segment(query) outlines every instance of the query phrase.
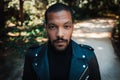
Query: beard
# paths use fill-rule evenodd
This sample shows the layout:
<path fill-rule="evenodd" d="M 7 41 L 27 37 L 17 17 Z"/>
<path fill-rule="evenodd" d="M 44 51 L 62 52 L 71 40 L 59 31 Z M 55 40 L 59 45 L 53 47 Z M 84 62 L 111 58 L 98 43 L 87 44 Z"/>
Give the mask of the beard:
<path fill-rule="evenodd" d="M 51 44 L 54 50 L 61 52 L 65 50 L 66 50 L 67 46 L 68 48 L 69 42 L 67 39 L 59 38 L 58 36 L 58 38 L 52 41 L 51 40 Z"/>

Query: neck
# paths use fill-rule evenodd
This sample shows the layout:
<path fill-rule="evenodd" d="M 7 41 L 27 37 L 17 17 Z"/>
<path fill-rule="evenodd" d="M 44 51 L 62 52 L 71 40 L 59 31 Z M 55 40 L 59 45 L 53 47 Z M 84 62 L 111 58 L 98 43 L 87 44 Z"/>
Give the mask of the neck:
<path fill-rule="evenodd" d="M 60 51 L 55 49 L 51 43 L 49 41 L 48 43 L 49 47 L 53 52 L 58 54 L 58 53 L 62 54 L 67 53 L 70 51 L 71 51 L 71 40 L 68 45 L 65 49 L 65 50 Z"/>

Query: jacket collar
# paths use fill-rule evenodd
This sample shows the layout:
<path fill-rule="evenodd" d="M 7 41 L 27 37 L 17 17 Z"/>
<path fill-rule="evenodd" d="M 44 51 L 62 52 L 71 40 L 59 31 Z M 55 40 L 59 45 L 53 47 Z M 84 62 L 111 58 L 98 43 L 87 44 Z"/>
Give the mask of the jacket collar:
<path fill-rule="evenodd" d="M 80 44 L 78 44 L 72 40 L 72 53 L 75 58 L 77 58 L 81 59 L 79 58 L 83 59 L 83 51 L 81 47 L 78 45 Z"/>
<path fill-rule="evenodd" d="M 76 42 L 72 41 L 72 47 L 73 53 L 72 51 L 73 55 L 71 62 L 71 65 L 69 77 L 70 80 L 78 80 L 81 76 L 85 69 L 86 69 L 87 65 L 86 60 L 85 62 L 85 57 L 82 56 L 85 56 L 83 53 L 82 49 Z"/>
<path fill-rule="evenodd" d="M 34 59 L 32 64 L 36 73 L 37 77 L 38 75 L 38 80 L 40 79 L 41 80 L 49 80 L 50 79 L 49 76 L 50 76 L 49 73 L 49 68 L 48 57 L 47 53 L 48 49 L 48 47 L 47 44 L 40 46 L 43 48 L 39 48 L 36 54 L 39 54 L 36 56 L 35 54 L 36 57 Z"/>
<path fill-rule="evenodd" d="M 78 78 L 80 77 L 82 73 L 85 69 L 86 65 L 85 67 L 86 63 L 84 59 L 86 59 L 82 56 L 84 55 L 82 50 L 78 44 L 76 42 L 72 41 L 72 49 L 73 53 L 72 51 L 72 57 L 70 70 L 69 79 L 72 80 L 80 79 Z M 48 49 L 48 46 L 44 45 L 44 50 L 41 50 L 43 49 L 36 51 L 39 53 L 38 57 L 35 58 L 33 63 L 32 64 L 34 68 L 35 71 L 41 80 L 49 80 L 50 79 L 49 68 L 48 57 L 47 53 Z"/>

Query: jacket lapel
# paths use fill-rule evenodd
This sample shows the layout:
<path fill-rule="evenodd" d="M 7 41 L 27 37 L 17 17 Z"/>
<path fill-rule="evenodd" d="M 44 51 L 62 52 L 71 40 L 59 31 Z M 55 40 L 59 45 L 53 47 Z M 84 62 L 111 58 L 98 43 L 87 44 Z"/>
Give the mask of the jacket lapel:
<path fill-rule="evenodd" d="M 88 64 L 87 64 L 85 59 L 83 57 L 84 54 L 83 54 L 82 50 L 79 46 L 78 44 L 73 41 L 72 42 L 72 52 L 73 50 L 72 55 L 71 65 L 70 69 L 69 80 L 79 80 L 85 71 L 88 66 Z M 36 52 L 39 54 L 38 57 L 35 57 L 33 63 L 32 64 L 36 73 L 40 80 L 49 80 L 50 78 L 49 70 L 48 55 L 47 54 L 48 48 L 49 47 L 45 46 L 44 47 Z M 43 49 L 45 50 L 42 50 Z"/>
<path fill-rule="evenodd" d="M 40 80 L 49 80 L 50 79 L 49 75 L 50 77 L 49 72 L 49 67 L 48 58 L 47 54 L 48 48 L 49 47 L 45 46 L 40 50 L 38 51 L 39 53 L 38 52 L 38 57 L 35 58 L 32 64 L 36 73 Z M 42 50 L 43 49 L 45 50 Z"/>
<path fill-rule="evenodd" d="M 79 80 L 79 79 L 84 71 L 87 67 L 87 65 L 86 61 L 83 57 L 84 54 L 83 54 L 82 50 L 79 46 L 78 44 L 73 41 L 72 42 L 72 49 L 73 53 L 72 51 L 73 54 L 71 62 L 71 65 L 69 79 L 72 80 Z"/>

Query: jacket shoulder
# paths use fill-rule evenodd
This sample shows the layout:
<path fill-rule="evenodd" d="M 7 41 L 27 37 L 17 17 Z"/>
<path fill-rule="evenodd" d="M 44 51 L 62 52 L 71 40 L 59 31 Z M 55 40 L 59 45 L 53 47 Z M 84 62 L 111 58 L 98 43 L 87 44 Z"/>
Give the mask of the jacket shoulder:
<path fill-rule="evenodd" d="M 40 45 L 35 45 L 28 48 L 26 56 L 32 57 L 36 57 L 39 53 L 44 45 L 44 44 Z"/>
<path fill-rule="evenodd" d="M 27 49 L 29 50 L 33 50 L 38 48 L 42 45 L 34 45 L 32 46 L 31 46 Z"/>
<path fill-rule="evenodd" d="M 92 46 L 81 44 L 79 44 L 80 47 L 90 51 L 94 51 L 94 48 L 90 47 Z"/>
<path fill-rule="evenodd" d="M 82 48 L 83 53 L 86 57 L 88 60 L 88 61 L 95 56 L 94 50 L 91 46 L 87 45 L 82 44 L 78 45 Z"/>

